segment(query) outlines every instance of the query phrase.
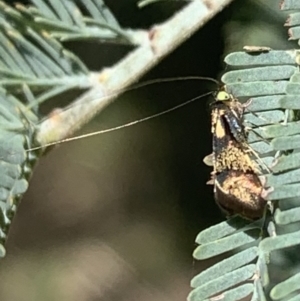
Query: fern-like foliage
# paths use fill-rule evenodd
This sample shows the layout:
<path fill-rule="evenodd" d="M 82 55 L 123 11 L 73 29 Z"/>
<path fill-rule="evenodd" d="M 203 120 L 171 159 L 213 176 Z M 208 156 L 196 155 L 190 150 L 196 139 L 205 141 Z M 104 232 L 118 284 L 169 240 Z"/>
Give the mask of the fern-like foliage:
<path fill-rule="evenodd" d="M 31 28 L 35 28 L 39 30 L 42 28 L 48 32 L 52 36 L 62 41 L 71 40 L 95 39 L 105 41 L 131 44 L 129 35 L 120 26 L 114 16 L 102 0 L 53 1 L 49 0 L 45 1 L 41 0 L 32 0 L 32 6 L 25 6 L 18 4 L 16 5 L 17 11 L 12 12 L 11 16 L 14 20 L 24 22 L 24 17 L 29 24 Z"/>
<path fill-rule="evenodd" d="M 33 152 L 27 152 L 26 149 L 31 148 L 33 144 L 34 134 L 34 129 L 33 124 L 37 122 L 37 117 L 29 110 L 17 99 L 0 88 L 0 101 L 1 105 L 0 118 L 0 175 L 1 182 L 0 195 L 0 257 L 4 256 L 6 252 L 4 246 L 12 219 L 14 216 L 20 200 L 22 196 L 28 188 L 28 181 L 34 164 L 38 156 Z"/>
<path fill-rule="evenodd" d="M 32 171 L 33 164 L 41 153 L 35 153 L 27 150 L 37 145 L 35 137 L 39 119 L 36 114 L 39 110 L 40 104 L 70 89 L 86 89 L 92 86 L 92 74 L 80 59 L 61 44 L 60 40 L 91 39 L 109 40 L 116 42 L 127 42 L 125 33 L 120 28 L 116 20 L 102 1 L 87 0 L 77 1 L 46 1 L 32 0 L 33 5 L 25 7 L 19 4 L 14 8 L 1 1 L 0 6 L 0 123 L 0 162 L 1 166 L 0 173 L 1 182 L 0 195 L 0 256 L 4 257 L 5 253 L 4 245 L 12 219 L 22 196 L 28 188 L 28 181 Z"/>
<path fill-rule="evenodd" d="M 57 40 L 53 39 L 49 33 L 42 28 L 32 27 L 26 21 L 20 11 L 19 11 L 0 1 L 0 69 L 0 85 L 11 91 L 22 91 L 25 84 L 36 98 L 30 105 L 32 108 L 42 102 L 73 88 L 85 88 L 90 86 L 89 72 L 82 62 L 72 53 L 64 48 Z"/>
<path fill-rule="evenodd" d="M 245 114 L 246 123 L 254 127 L 254 132 L 249 134 L 249 142 L 252 148 L 258 152 L 265 163 L 270 166 L 272 173 L 265 175 L 267 194 L 267 199 L 273 204 L 275 211 L 273 220 L 266 219 L 253 223 L 242 221 L 237 217 L 205 230 L 200 233 L 195 241 L 200 245 L 194 252 L 194 258 L 202 260 L 231 251 L 236 252 L 222 260 L 193 278 L 190 286 L 194 288 L 187 299 L 195 301 L 216 299 L 228 300 L 238 300 L 252 295 L 251 300 L 299 300 L 300 288 L 300 259 L 299 255 L 300 235 L 300 168 L 300 158 L 298 150 L 300 146 L 300 128 L 297 113 L 300 107 L 300 78 L 298 69 L 300 52 L 296 50 L 284 51 L 275 51 L 271 50 L 264 53 L 254 53 L 237 52 L 229 55 L 224 59 L 228 65 L 238 69 L 225 73 L 222 79 L 230 92 L 241 100 L 251 98 L 252 102 L 249 108 L 251 113 Z M 300 39 L 299 27 L 300 23 L 299 12 L 290 16 L 287 23 L 294 26 L 289 32 L 292 39 Z M 283 1 L 281 9 L 300 9 L 298 1 Z"/>

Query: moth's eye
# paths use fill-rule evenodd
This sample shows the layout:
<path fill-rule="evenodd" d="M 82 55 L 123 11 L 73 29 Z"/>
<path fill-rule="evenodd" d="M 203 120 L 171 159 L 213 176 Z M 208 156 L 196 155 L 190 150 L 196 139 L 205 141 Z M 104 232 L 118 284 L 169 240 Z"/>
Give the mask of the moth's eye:
<path fill-rule="evenodd" d="M 216 96 L 216 100 L 221 101 L 226 101 L 230 100 L 230 94 L 224 91 L 219 91 L 221 92 L 218 92 Z"/>

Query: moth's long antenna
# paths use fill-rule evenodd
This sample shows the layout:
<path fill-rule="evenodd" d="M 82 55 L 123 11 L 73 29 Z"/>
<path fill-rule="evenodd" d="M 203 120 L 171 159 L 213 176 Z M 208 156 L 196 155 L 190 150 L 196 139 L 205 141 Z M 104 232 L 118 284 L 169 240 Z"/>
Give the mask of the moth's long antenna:
<path fill-rule="evenodd" d="M 152 79 L 144 81 L 140 83 L 134 84 L 129 87 L 122 89 L 117 90 L 112 93 L 108 95 L 103 96 L 102 99 L 110 98 L 113 95 L 119 95 L 119 94 L 135 90 L 143 87 L 161 83 L 175 82 L 178 81 L 196 80 L 200 80 L 209 81 L 215 83 L 218 87 L 219 88 L 221 84 L 220 82 L 214 79 L 209 77 L 195 76 L 186 76 L 182 77 L 178 77 L 160 78 Z M 43 120 L 47 119 L 47 115 L 45 118 L 43 118 L 40 122 Z M 71 106 L 67 107 L 70 108 L 70 107 Z M 74 106 L 73 104 L 72 107 Z"/>
<path fill-rule="evenodd" d="M 193 102 L 199 99 L 212 94 L 214 92 L 209 92 L 207 93 L 206 93 L 191 99 L 183 103 L 171 108 L 153 115 L 134 121 L 115 127 L 90 133 L 81 135 L 74 137 L 68 138 L 36 147 L 32 148 L 26 150 L 27 152 L 36 150 L 55 145 L 80 139 L 95 136 L 97 135 L 115 131 L 127 127 L 158 117 L 176 110 Z M 166 79 L 169 80 L 171 79 Z M 153 82 L 156 80 L 152 81 Z"/>
<path fill-rule="evenodd" d="M 220 82 L 214 79 L 209 77 L 195 76 L 187 76 L 183 77 L 176 77 L 164 78 L 160 78 L 144 81 L 144 82 L 133 85 L 131 87 L 124 89 L 124 93 L 125 92 L 139 88 L 150 85 L 158 83 L 173 82 L 177 81 L 196 80 L 204 80 L 212 82 L 220 86 Z"/>

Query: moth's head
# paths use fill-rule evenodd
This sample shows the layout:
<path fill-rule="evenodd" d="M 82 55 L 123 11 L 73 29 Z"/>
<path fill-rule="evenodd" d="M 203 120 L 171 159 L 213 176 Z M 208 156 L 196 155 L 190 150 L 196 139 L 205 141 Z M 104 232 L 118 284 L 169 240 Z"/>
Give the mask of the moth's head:
<path fill-rule="evenodd" d="M 227 93 L 229 92 L 223 91 L 218 91 L 215 96 L 216 101 L 220 101 L 224 102 L 231 101 L 232 97 L 231 94 Z"/>
<path fill-rule="evenodd" d="M 234 101 L 234 97 L 229 93 L 226 91 L 225 87 L 222 87 L 222 88 L 215 92 L 214 95 L 214 102 L 215 104 L 218 103 L 220 104 L 221 103 L 226 105 L 229 106 L 233 103 L 231 102 Z"/>

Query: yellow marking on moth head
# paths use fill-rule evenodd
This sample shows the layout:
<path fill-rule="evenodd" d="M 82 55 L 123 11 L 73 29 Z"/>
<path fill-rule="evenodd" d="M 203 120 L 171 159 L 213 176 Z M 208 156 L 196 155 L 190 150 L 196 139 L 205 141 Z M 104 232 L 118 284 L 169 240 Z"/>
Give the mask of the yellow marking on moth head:
<path fill-rule="evenodd" d="M 231 94 L 227 93 L 229 92 L 223 91 L 219 91 L 216 96 L 216 100 L 218 101 L 227 102 L 225 101 L 230 101 L 232 98 Z"/>

